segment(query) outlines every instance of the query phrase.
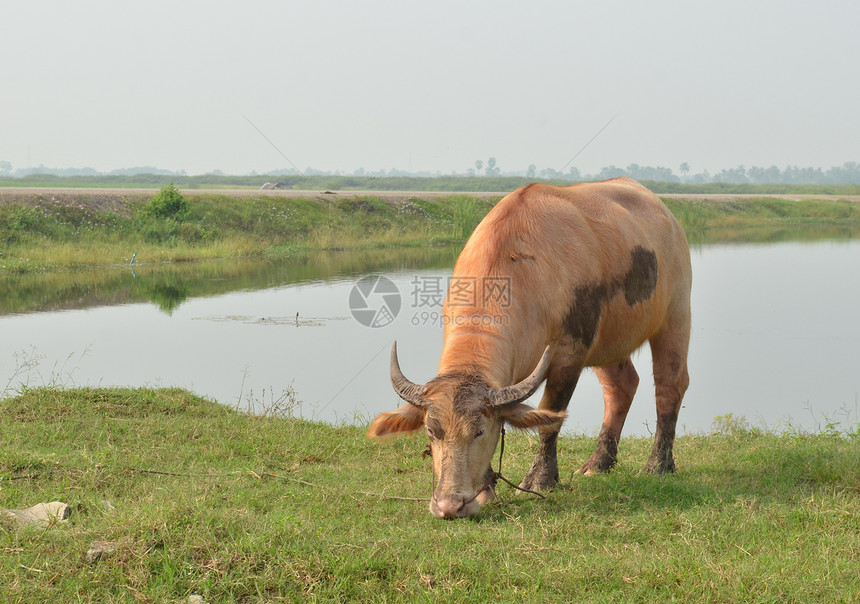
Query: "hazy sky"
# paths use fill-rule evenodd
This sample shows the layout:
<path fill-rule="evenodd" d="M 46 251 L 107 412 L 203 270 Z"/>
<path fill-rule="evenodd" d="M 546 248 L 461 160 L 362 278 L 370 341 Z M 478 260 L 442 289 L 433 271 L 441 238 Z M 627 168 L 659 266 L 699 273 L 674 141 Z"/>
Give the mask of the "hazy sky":
<path fill-rule="evenodd" d="M 146 165 L 198 173 L 219 169 L 228 173 L 263 172 L 290 166 L 242 116 L 247 115 L 300 169 L 399 169 L 461 172 L 492 155 L 502 170 L 560 168 L 615 114 L 619 117 L 573 162 L 584 174 L 608 165 L 662 165 L 676 170 L 683 161 L 695 172 L 745 165 L 830 166 L 860 160 L 860 3 L 855 1 L 565 2 L 356 1 L 318 2 L 263 1 L 141 2 L 43 0 L 38 2 L 4 2 L 0 8 L 0 159 L 15 166 L 90 167 L 101 170 Z"/>

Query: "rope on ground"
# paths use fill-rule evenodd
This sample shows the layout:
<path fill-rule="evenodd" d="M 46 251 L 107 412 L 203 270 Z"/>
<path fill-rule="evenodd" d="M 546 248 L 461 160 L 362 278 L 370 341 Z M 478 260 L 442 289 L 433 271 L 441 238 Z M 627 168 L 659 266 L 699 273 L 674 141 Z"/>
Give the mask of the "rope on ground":
<path fill-rule="evenodd" d="M 133 467 L 126 467 L 127 470 L 145 474 L 162 475 L 178 477 L 189 477 L 218 478 L 250 475 L 257 479 L 261 479 L 267 477 L 280 479 L 327 491 L 326 487 L 300 479 L 288 476 L 276 474 L 269 472 L 262 472 L 258 473 L 253 471 L 241 472 L 215 473 L 182 473 Z M 383 493 L 377 493 L 357 490 L 350 492 L 370 497 L 377 497 L 382 499 L 407 501 L 428 502 L 429 498 L 420 498 L 396 496 L 387 495 Z"/>

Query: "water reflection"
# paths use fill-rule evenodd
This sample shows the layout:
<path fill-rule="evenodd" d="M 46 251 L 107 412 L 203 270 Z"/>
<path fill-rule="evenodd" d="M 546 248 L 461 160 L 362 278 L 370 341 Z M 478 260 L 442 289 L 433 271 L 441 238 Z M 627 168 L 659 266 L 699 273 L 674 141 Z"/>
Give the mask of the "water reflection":
<path fill-rule="evenodd" d="M 696 231 L 688 231 L 687 236 L 691 247 L 718 244 L 735 244 L 805 242 L 836 241 L 846 241 L 860 238 L 860 229 L 852 226 L 818 225 L 813 227 L 807 226 L 783 227 L 765 227 L 721 228 Z"/>
<path fill-rule="evenodd" d="M 285 285 L 334 280 L 367 274 L 416 269 L 451 269 L 462 246 L 364 250 L 345 252 L 315 252 L 284 257 L 145 265 L 119 266 L 109 269 L 53 272 L 20 276 L 0 275 L 0 315 L 88 308 L 150 301 L 169 316 L 189 298 L 219 295 L 234 291 L 249 291 Z M 739 243 L 813 242 L 857 239 L 860 233 L 855 227 L 821 227 L 720 229 L 689 233 L 692 249 L 705 245 Z"/>
<path fill-rule="evenodd" d="M 178 282 L 174 284 L 167 282 L 156 282 L 147 288 L 147 297 L 160 308 L 160 310 L 170 315 L 188 298 L 188 288 L 184 282 Z"/>
<path fill-rule="evenodd" d="M 451 247 L 423 247 L 415 248 L 369 250 L 346 252 L 317 252 L 281 258 L 246 259 L 233 261 L 214 261 L 124 266 L 103 270 L 70 271 L 18 276 L 7 275 L 0 280 L 0 315 L 89 308 L 150 301 L 167 314 L 172 314 L 186 299 L 224 294 L 233 291 L 250 291 L 286 285 L 333 280 L 374 272 L 451 267 L 460 249 Z"/>

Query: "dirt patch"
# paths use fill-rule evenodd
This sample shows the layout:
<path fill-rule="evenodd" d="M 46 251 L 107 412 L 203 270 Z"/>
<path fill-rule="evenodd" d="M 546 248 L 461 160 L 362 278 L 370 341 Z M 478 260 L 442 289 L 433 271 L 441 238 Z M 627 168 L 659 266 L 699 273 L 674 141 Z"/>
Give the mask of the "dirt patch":
<path fill-rule="evenodd" d="M 131 215 L 131 203 L 146 201 L 157 193 L 160 189 L 84 188 L 0 187 L 0 204 L 14 203 L 32 206 L 42 206 L 56 204 L 85 208 L 94 211 L 110 211 L 122 216 Z M 410 199 L 416 198 L 428 200 L 455 195 L 466 195 L 480 199 L 500 199 L 507 193 L 501 192 L 457 192 L 439 191 L 435 192 L 413 191 L 352 191 L 225 189 L 184 189 L 181 194 L 192 201 L 198 195 L 213 194 L 234 197 L 261 198 L 267 197 L 301 199 L 315 199 L 324 203 L 341 202 L 351 202 L 357 198 L 368 197 L 378 198 L 391 205 L 402 204 Z"/>
<path fill-rule="evenodd" d="M 80 208 L 98 212 L 107 211 L 123 216 L 131 215 L 131 202 L 144 201 L 153 195 L 156 191 L 119 189 L 73 189 L 23 188 L 0 188 L 0 204 L 13 203 L 31 206 L 43 206 L 58 205 Z"/>

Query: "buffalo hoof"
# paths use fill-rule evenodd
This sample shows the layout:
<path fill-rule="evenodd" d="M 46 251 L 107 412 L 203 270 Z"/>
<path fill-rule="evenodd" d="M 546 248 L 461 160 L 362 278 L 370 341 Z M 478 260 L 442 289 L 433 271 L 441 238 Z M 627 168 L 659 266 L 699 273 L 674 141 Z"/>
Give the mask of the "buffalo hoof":
<path fill-rule="evenodd" d="M 616 465 L 616 459 L 613 457 L 606 454 L 602 455 L 595 452 L 587 462 L 576 471 L 577 474 L 592 475 L 610 472 L 609 471 Z"/>
<path fill-rule="evenodd" d="M 664 457 L 658 457 L 652 456 L 646 463 L 642 470 L 643 473 L 660 475 L 673 473 L 677 470 L 672 456 Z"/>
<path fill-rule="evenodd" d="M 549 471 L 534 471 L 534 468 L 528 472 L 518 488 L 530 491 L 546 491 L 555 487 L 558 483 L 559 477 L 557 472 L 553 473 Z"/>

